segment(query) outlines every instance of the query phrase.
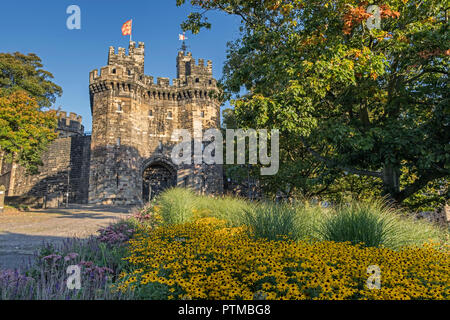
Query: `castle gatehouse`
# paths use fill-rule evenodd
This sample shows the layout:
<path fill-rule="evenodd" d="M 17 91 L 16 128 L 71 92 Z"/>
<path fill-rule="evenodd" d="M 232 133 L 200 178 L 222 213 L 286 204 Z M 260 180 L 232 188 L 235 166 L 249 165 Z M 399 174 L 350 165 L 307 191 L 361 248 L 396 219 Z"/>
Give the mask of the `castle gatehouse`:
<path fill-rule="evenodd" d="M 39 174 L 30 176 L 16 164 L 0 163 L 0 184 L 6 185 L 8 200 L 30 205 L 53 207 L 68 203 L 86 203 L 102 205 L 139 205 L 151 199 L 167 188 L 175 186 L 194 188 L 198 193 L 219 194 L 223 192 L 223 169 L 221 165 L 194 164 L 175 165 L 171 160 L 171 152 L 174 144 L 171 140 L 172 132 L 177 129 L 187 129 L 193 136 L 194 122 L 200 122 L 204 130 L 220 127 L 220 103 L 216 97 L 218 93 L 217 82 L 212 75 L 212 62 L 201 59 L 196 61 L 189 52 L 180 51 L 176 58 L 177 77 L 171 81 L 167 78 L 155 78 L 144 74 L 145 44 L 130 42 L 128 52 L 123 48 L 109 47 L 107 66 L 91 72 L 89 85 L 92 120 L 92 133 L 85 134 L 81 117 L 73 113 L 59 112 L 59 137 L 49 146 L 49 150 L 42 156 L 43 164 Z"/>

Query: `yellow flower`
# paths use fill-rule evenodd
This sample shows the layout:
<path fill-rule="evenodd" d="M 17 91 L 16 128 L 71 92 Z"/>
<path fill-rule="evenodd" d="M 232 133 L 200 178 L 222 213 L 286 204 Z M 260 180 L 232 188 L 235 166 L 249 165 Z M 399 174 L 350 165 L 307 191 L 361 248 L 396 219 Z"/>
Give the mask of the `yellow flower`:
<path fill-rule="evenodd" d="M 396 251 L 385 248 L 366 248 L 348 243 L 294 241 L 286 239 L 275 241 L 253 238 L 245 227 L 231 228 L 227 226 L 226 222 L 210 216 L 208 212 L 202 212 L 202 217 L 193 222 L 179 225 L 161 226 L 154 229 L 143 226 L 130 242 L 130 256 L 126 259 L 128 263 L 138 269 L 128 274 L 123 272 L 119 277 L 122 281 L 114 289 L 125 290 L 156 283 L 164 284 L 170 287 L 168 299 L 247 299 L 331 299 L 335 300 L 354 299 L 449 299 L 448 283 L 450 283 L 450 259 L 448 253 L 431 245 L 406 248 Z M 366 268 L 372 265 L 379 265 L 381 270 L 381 290 L 370 290 L 365 286 L 369 275 Z M 262 291 L 255 290 L 262 287 Z"/>

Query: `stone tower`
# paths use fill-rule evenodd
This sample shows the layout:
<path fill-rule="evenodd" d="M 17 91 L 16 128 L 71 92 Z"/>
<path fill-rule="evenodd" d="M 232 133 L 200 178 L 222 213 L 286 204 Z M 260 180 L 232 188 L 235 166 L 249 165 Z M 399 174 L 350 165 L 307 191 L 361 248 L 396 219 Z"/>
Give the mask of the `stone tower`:
<path fill-rule="evenodd" d="M 177 78 L 170 83 L 169 78 L 158 78 L 155 84 L 153 77 L 144 74 L 144 61 L 145 47 L 143 43 L 130 42 L 128 54 L 124 48 L 119 48 L 116 54 L 114 47 L 110 47 L 107 66 L 101 68 L 100 75 L 96 69 L 90 73 L 90 91 L 91 109 L 93 121 L 92 128 L 89 188 L 89 203 L 118 205 L 141 204 L 150 199 L 167 187 L 176 186 L 195 187 L 199 192 L 215 194 L 222 192 L 223 185 L 222 165 L 184 165 L 176 166 L 171 160 L 170 154 L 174 144 L 171 140 L 172 131 L 176 129 L 187 129 L 193 134 L 194 121 L 200 121 L 204 128 L 218 128 L 220 124 L 220 103 L 211 95 L 218 92 L 216 80 L 212 76 L 212 62 L 208 61 L 206 66 L 203 59 L 199 59 L 197 64 L 191 53 L 179 52 L 177 58 Z"/>

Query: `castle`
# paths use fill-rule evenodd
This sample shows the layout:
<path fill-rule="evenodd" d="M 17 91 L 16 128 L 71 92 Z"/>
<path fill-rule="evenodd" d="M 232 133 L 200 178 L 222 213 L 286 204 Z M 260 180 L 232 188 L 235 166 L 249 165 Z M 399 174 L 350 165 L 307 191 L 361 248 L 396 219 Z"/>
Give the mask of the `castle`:
<path fill-rule="evenodd" d="M 171 160 L 171 152 L 175 143 L 170 140 L 174 129 L 186 129 L 193 135 L 194 122 L 200 122 L 204 129 L 220 127 L 220 104 L 217 98 L 218 89 L 216 80 L 212 77 L 212 62 L 199 59 L 197 64 L 191 53 L 180 51 L 176 57 L 177 77 L 171 84 L 169 78 L 157 78 L 156 84 L 153 77 L 144 74 L 145 44 L 130 42 L 128 52 L 121 47 L 116 54 L 114 47 L 110 47 L 107 66 L 90 72 L 90 101 L 92 117 L 92 135 L 85 134 L 81 117 L 73 113 L 59 112 L 58 123 L 59 138 L 54 141 L 43 156 L 43 164 L 38 175 L 27 175 L 24 169 L 14 164 L 0 163 L 0 185 L 6 185 L 8 201 L 37 206 L 54 207 L 66 203 L 87 203 L 101 205 L 138 205 L 148 201 L 165 189 L 174 186 L 191 187 L 200 193 L 219 194 L 223 192 L 223 169 L 221 165 L 194 164 L 175 165 Z"/>

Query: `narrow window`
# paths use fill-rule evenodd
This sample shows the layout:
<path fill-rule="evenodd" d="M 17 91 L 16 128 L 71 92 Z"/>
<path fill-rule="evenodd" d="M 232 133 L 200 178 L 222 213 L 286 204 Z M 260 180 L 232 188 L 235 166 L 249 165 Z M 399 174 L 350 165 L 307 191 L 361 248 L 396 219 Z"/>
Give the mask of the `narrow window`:
<path fill-rule="evenodd" d="M 205 114 L 203 110 L 201 113 L 201 117 L 204 118 Z"/>
<path fill-rule="evenodd" d="M 186 76 L 192 75 L 191 74 L 191 64 L 190 62 L 186 62 L 185 64 L 185 68 Z"/>
<path fill-rule="evenodd" d="M 121 138 L 117 138 L 117 143 L 116 141 L 117 146 L 120 146 L 121 144 Z"/>
<path fill-rule="evenodd" d="M 173 114 L 172 113 L 170 110 L 168 113 L 168 118 L 171 119 Z"/>
<path fill-rule="evenodd" d="M 199 83 L 199 78 L 196 78 L 195 81 L 197 83 Z"/>
<path fill-rule="evenodd" d="M 151 117 L 153 116 L 153 111 L 151 110 L 150 109 L 148 114 L 150 118 Z"/>
<path fill-rule="evenodd" d="M 115 74 L 116 74 L 116 69 L 114 69 L 116 68 L 112 69 L 112 73 Z"/>
<path fill-rule="evenodd" d="M 122 111 L 122 107 L 121 103 L 118 103 L 117 106 L 117 111 L 121 112 Z"/>

